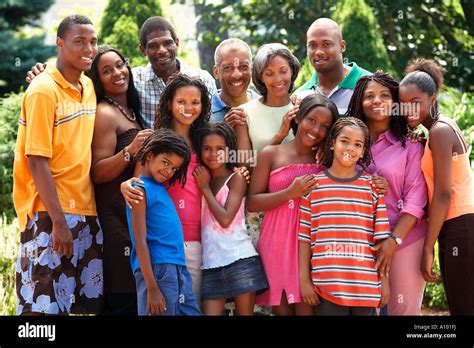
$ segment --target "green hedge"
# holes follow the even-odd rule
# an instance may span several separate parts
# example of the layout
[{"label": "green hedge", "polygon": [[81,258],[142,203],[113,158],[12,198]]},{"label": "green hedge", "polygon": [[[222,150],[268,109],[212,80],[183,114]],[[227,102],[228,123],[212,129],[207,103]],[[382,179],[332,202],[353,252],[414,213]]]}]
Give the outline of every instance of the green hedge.
[{"label": "green hedge", "polygon": [[15,215],[12,198],[13,182],[13,171],[14,153],[18,126],[18,122],[20,115],[22,99],[24,92],[7,94],[4,98],[0,99],[0,212],[5,215],[8,221],[11,221]]},{"label": "green hedge", "polygon": [[[439,282],[431,283],[427,283],[425,290],[423,301],[424,306],[435,309],[446,310],[448,309],[446,297],[444,289],[441,280]],[[440,271],[438,259],[438,245],[436,242],[435,249],[435,253],[434,270],[436,274],[440,275]]]},{"label": "green hedge", "polygon": [[11,224],[7,224],[4,218],[0,217],[0,304],[0,315],[16,315],[15,269],[16,265],[17,252],[19,248],[19,232],[16,220]]},{"label": "green hedge", "polygon": [[[439,108],[442,113],[455,120],[462,131],[468,143],[474,150],[474,93],[463,93],[458,89],[447,87],[442,92],[439,97]],[[471,164],[474,164],[474,151],[471,151],[470,158]]]}]

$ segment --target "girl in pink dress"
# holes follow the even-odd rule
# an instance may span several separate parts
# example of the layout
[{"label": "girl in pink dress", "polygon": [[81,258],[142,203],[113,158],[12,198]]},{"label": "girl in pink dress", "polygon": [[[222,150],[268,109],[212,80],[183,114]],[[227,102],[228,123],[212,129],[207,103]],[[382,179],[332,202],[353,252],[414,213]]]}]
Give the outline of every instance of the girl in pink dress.
[{"label": "girl in pink dress", "polygon": [[248,192],[247,205],[247,210],[253,212],[265,212],[261,227],[260,239],[258,245],[258,251],[261,257],[270,287],[269,290],[257,297],[256,303],[272,307],[275,315],[312,315],[312,307],[302,303],[299,284],[298,259],[298,218],[300,197],[308,193],[317,185],[314,175],[322,168],[315,163],[316,147],[323,143],[327,134],[338,116],[338,111],[336,105],[328,99],[320,95],[310,95],[302,100],[292,126],[295,137],[291,142],[284,144],[267,146],[258,155],[256,167],[253,171]]}]

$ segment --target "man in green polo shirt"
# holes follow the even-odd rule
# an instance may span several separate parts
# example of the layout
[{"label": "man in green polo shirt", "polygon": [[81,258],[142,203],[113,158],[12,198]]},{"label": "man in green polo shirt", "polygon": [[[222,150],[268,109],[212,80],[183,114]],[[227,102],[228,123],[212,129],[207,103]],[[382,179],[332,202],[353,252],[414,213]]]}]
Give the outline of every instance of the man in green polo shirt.
[{"label": "man in green polo shirt", "polygon": [[312,93],[319,93],[329,98],[337,105],[340,115],[344,115],[346,111],[355,86],[360,77],[370,74],[370,72],[361,68],[354,62],[348,63],[346,66],[343,62],[343,54],[346,48],[346,44],[342,37],[341,30],[336,22],[328,18],[320,18],[312,23],[307,32],[307,54],[309,59],[316,71],[311,78],[298,89],[294,93],[299,100]]}]

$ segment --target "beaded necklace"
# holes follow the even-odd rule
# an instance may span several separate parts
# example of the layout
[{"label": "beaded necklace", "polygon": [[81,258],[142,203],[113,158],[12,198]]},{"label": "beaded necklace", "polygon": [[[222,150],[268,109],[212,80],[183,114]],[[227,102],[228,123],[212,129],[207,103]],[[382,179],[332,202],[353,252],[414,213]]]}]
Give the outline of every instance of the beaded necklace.
[{"label": "beaded necklace", "polygon": [[127,114],[125,110],[117,101],[106,95],[104,95],[104,98],[108,103],[113,105],[119,109],[119,110],[129,121],[134,122],[136,121],[136,116],[133,111],[132,109],[128,108],[131,115],[131,117]]}]

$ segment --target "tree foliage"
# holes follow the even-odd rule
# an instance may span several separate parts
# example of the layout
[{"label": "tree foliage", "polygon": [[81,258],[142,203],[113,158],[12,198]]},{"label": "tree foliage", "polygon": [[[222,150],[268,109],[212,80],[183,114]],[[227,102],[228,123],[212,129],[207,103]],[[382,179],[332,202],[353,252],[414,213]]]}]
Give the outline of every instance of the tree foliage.
[{"label": "tree foliage", "polygon": [[46,0],[42,1],[36,0],[29,1],[23,0],[11,0],[0,3],[0,57],[2,57],[0,61],[0,96],[8,92],[14,91],[18,91],[22,85],[25,85],[25,79],[26,73],[31,67],[35,63],[39,61],[45,61],[55,53],[54,47],[44,45],[44,35],[27,35],[24,30],[24,26],[38,27],[37,22],[41,14],[49,8],[52,4],[54,0]]},{"label": "tree foliage", "polygon": [[369,71],[383,70],[394,74],[380,30],[372,9],[368,6],[364,0],[345,0],[339,2],[332,17],[340,26],[344,39],[347,44],[346,50],[344,56],[347,61],[354,61]]},{"label": "tree foliage", "polygon": [[285,0],[274,1],[270,0],[251,0],[247,1],[235,0],[225,0],[220,3],[214,3],[204,0],[195,0],[195,6],[205,7],[200,12],[199,21],[203,21],[220,24],[212,31],[199,31],[198,40],[204,41],[211,47],[223,39],[223,32],[230,37],[237,37],[243,39],[255,50],[264,43],[279,42],[287,45],[301,61],[306,55],[306,30],[316,17],[330,16],[331,8],[337,0],[320,1],[308,0],[301,0],[297,1]]},{"label": "tree foliage", "polygon": [[159,0],[109,0],[108,4],[104,12],[100,26],[100,42],[112,45],[121,51],[129,60],[132,66],[146,64],[146,58],[141,55],[139,48],[139,31],[141,26],[146,19],[153,16],[161,16],[163,13]]},{"label": "tree foliage", "polygon": [[[357,24],[358,28],[346,33],[347,56],[354,55],[361,66],[370,68],[374,62],[378,68],[381,60],[386,60],[385,69],[391,70],[400,78],[410,58],[421,56],[434,59],[447,68],[446,81],[448,85],[466,90],[472,89],[474,84],[474,73],[472,66],[474,7],[472,0],[403,0],[397,1],[375,0],[364,0],[373,12],[374,17],[366,13],[369,18],[375,18],[376,23]],[[225,0],[221,2],[212,2],[204,0],[195,0],[195,4],[206,7],[206,11],[201,11],[200,20],[219,23],[212,31],[202,31],[198,33],[198,39],[214,44],[223,38],[223,33],[227,31],[229,37],[238,37],[246,41],[254,50],[263,43],[278,42],[286,44],[302,62],[306,54],[306,30],[315,19],[323,16],[333,18],[342,6],[341,12],[347,5],[348,19],[357,8],[361,6],[359,1],[333,0],[324,1],[320,0]],[[363,42],[359,43],[359,36],[373,41],[378,54],[374,56],[368,53]],[[383,54],[381,47],[380,33],[388,55]]]},{"label": "tree foliage", "polygon": [[13,173],[14,153],[18,127],[18,122],[20,115],[22,100],[24,92],[7,94],[4,98],[0,99],[0,185],[0,212],[6,215],[7,219],[12,219],[15,215],[12,199],[13,183]]}]

